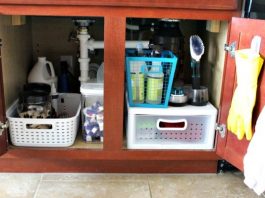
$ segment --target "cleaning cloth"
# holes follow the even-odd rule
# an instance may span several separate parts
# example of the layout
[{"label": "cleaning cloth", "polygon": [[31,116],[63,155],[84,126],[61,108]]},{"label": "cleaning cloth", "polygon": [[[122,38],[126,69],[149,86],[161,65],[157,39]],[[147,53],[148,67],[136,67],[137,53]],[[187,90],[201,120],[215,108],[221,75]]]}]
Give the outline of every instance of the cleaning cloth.
[{"label": "cleaning cloth", "polygon": [[251,141],[248,147],[246,155],[245,155],[243,163],[244,163],[244,174],[245,178],[244,182],[248,187],[252,189],[259,195],[261,195],[265,190],[265,157],[264,153],[265,149],[265,130],[264,132],[265,126],[265,107],[263,107],[263,109],[261,113],[260,114],[255,127],[255,132]]}]

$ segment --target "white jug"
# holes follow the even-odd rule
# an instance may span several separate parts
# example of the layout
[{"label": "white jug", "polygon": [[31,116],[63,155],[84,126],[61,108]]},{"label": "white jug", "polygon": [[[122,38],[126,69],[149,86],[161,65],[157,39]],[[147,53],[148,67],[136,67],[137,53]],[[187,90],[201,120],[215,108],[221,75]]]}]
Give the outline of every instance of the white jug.
[{"label": "white jug", "polygon": [[[48,84],[52,86],[53,82],[57,88],[57,78],[55,74],[53,66],[51,62],[46,60],[46,57],[38,57],[38,61],[37,62],[32,69],[29,74],[28,78],[28,82],[31,83],[44,83]],[[49,70],[48,71],[47,65],[49,66]],[[49,71],[50,69],[50,73]]]}]

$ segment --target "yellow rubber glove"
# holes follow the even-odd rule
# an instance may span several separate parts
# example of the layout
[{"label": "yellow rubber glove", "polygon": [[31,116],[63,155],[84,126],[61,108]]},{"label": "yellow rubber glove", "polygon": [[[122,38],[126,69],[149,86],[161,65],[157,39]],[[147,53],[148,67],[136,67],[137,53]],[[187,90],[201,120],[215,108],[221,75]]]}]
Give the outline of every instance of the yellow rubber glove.
[{"label": "yellow rubber glove", "polygon": [[242,140],[245,134],[247,140],[251,140],[252,136],[252,114],[253,110],[256,100],[256,94],[258,77],[263,64],[263,59],[259,55],[255,53],[250,49],[242,49],[244,50],[239,50],[235,52],[236,71],[237,79],[237,86],[234,93],[231,105],[229,112],[227,123],[228,130],[235,134],[239,140]]}]

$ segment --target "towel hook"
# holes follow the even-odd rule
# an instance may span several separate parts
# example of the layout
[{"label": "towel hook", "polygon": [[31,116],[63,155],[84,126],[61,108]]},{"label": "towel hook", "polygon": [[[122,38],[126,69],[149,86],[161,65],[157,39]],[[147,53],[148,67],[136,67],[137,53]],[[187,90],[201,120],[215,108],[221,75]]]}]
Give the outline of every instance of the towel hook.
[{"label": "towel hook", "polygon": [[259,54],[261,42],[261,37],[257,35],[255,35],[252,40],[251,43],[251,51],[252,49],[254,53],[255,51],[255,54]]},{"label": "towel hook", "polygon": [[229,45],[230,44],[225,44],[224,49],[224,50],[228,52],[233,59],[235,56],[236,44],[237,44],[235,40],[234,42],[233,42]]}]

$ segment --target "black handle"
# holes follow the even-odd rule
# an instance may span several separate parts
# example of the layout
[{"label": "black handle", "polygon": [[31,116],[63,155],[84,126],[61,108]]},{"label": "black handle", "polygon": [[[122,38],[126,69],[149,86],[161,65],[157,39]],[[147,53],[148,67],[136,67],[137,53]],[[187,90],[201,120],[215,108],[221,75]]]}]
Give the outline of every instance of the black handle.
[{"label": "black handle", "polygon": [[193,77],[192,80],[192,89],[200,89],[200,77]]},{"label": "black handle", "polygon": [[192,88],[195,89],[200,89],[200,63],[199,61],[195,61],[193,58],[191,62],[192,72]]}]

